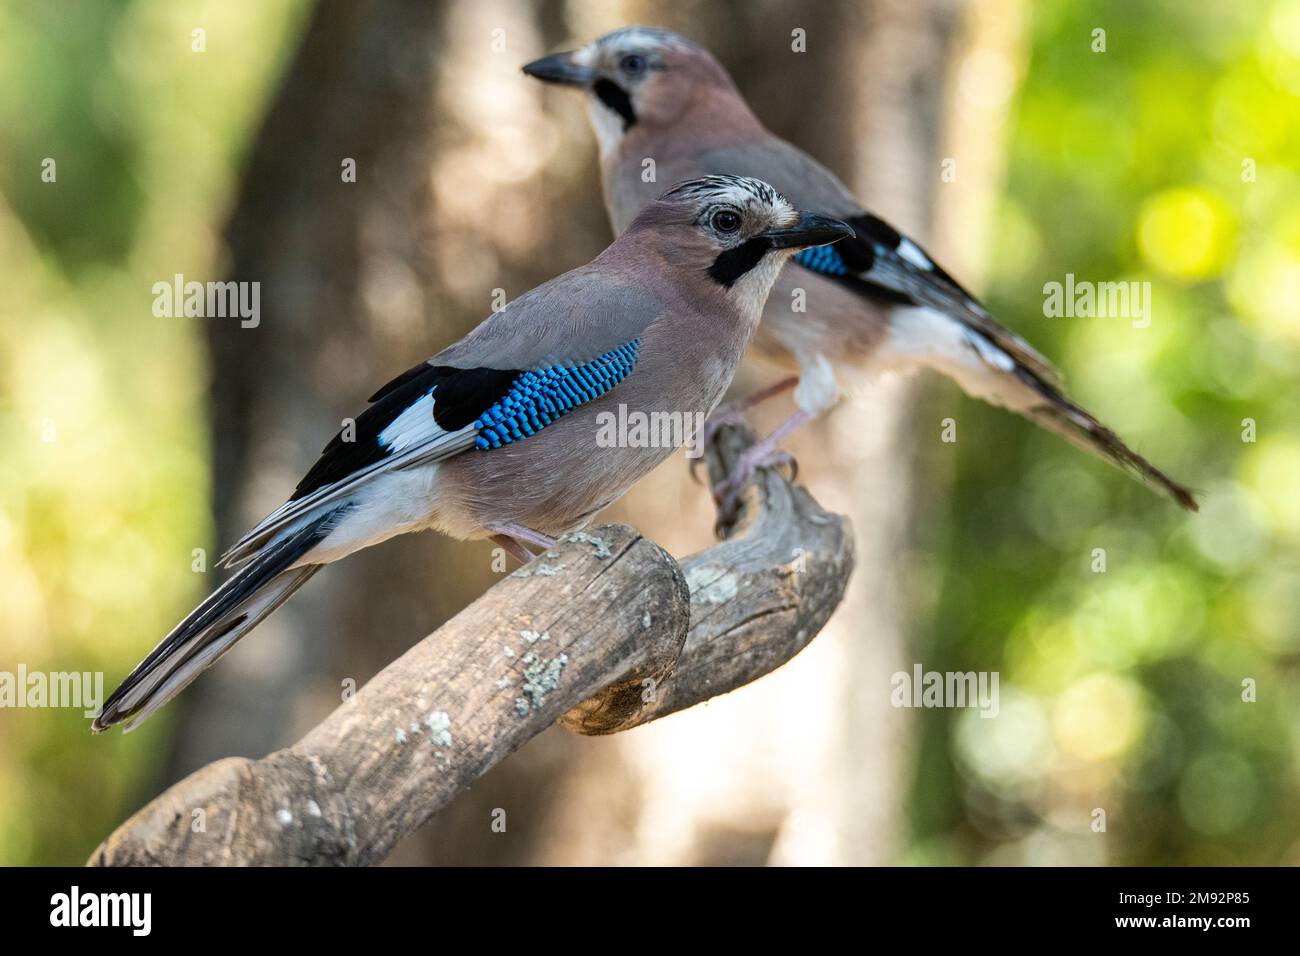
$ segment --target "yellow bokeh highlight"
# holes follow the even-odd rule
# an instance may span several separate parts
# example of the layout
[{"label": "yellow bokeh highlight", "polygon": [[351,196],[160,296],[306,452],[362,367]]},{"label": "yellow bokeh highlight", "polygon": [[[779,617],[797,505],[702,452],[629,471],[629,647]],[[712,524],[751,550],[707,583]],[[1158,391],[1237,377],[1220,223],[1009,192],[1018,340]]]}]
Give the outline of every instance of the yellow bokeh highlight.
[{"label": "yellow bokeh highlight", "polygon": [[1282,338],[1300,342],[1300,252],[1293,251],[1281,242],[1270,242],[1231,271],[1227,285],[1228,295],[1237,311],[1261,331]]},{"label": "yellow bokeh highlight", "polygon": [[1300,534],[1300,441],[1290,436],[1270,436],[1259,441],[1258,445],[1243,457],[1241,467],[1242,481],[1268,513],[1270,526],[1277,532],[1293,535]]},{"label": "yellow bokeh highlight", "polygon": [[1300,0],[1284,0],[1275,4],[1270,20],[1267,37],[1292,56],[1300,60]]},{"label": "yellow bokeh highlight", "polygon": [[1138,739],[1143,725],[1144,713],[1140,689],[1130,680],[1112,673],[1097,673],[1083,678],[1071,685],[1057,700],[1052,717],[1053,735],[1063,753],[1085,761],[1109,760],[1125,754]]},{"label": "yellow bokeh highlight", "polygon": [[1231,210],[1217,195],[1207,189],[1195,187],[1175,187],[1150,196],[1140,207],[1137,224],[1138,244],[1144,259],[1151,267],[1165,274],[1184,279],[1208,279],[1221,273],[1234,245],[1236,226]]}]

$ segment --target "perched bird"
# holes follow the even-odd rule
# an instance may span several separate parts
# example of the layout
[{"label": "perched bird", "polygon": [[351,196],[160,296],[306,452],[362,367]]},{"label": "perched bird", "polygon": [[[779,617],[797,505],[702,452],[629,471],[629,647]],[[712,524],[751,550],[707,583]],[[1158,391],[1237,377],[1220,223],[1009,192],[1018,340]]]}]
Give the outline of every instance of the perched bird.
[{"label": "perched bird", "polygon": [[[580,50],[552,55],[523,66],[524,73],[543,81],[581,88],[598,142],[606,206],[616,233],[628,228],[659,182],[717,173],[761,177],[798,205],[850,222],[856,235],[831,247],[806,250],[783,270],[768,301],[755,342],[756,352],[797,374],[740,403],[739,410],[793,387],[797,412],[747,453],[736,473],[715,492],[732,498],[757,464],[777,454],[777,446],[790,432],[829,409],[839,398],[842,382],[888,370],[934,369],[953,378],[969,394],[1016,412],[1134,475],[1190,510],[1198,509],[1192,493],[1151,464],[1065,394],[1058,371],[1025,340],[1002,326],[915,242],[864,209],[838,178],[814,159],[764,128],[723,68],[708,51],[682,36],[656,28],[630,27],[607,34]],[[806,313],[792,309],[796,289],[804,289]],[[655,176],[645,175],[653,159]]]},{"label": "perched bird", "polygon": [[711,412],[729,385],[781,266],[791,254],[853,234],[844,222],[797,211],[766,182],[720,175],[682,182],[648,205],[619,238],[593,261],[523,294],[453,345],[381,387],[355,421],[355,433],[336,435],[287,501],[234,544],[221,561],[239,569],[169,634],[111,695],[92,726],[97,732],[131,717],[133,727],[167,702],[292,594],[323,565],[402,533],[432,528],[461,539],[492,538],[525,562],[532,556],[526,546],[549,547],[556,536],[583,526],[671,453],[673,448],[612,445],[599,441],[598,415],[624,406],[625,415],[681,414],[696,422]]}]

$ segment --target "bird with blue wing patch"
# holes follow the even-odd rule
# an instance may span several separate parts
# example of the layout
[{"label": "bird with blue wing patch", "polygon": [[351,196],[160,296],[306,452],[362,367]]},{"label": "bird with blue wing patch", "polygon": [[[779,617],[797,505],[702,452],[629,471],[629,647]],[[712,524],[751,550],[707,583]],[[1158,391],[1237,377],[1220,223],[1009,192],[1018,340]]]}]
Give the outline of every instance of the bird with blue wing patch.
[{"label": "bird with blue wing patch", "polygon": [[789,256],[853,234],[844,222],[798,211],[765,182],[721,175],[681,183],[650,203],[622,235],[595,260],[523,294],[456,343],[378,389],[351,429],[334,437],[285,503],[244,535],[221,559],[235,572],[141,662],[107,700],[92,728],[99,731],[125,720],[137,725],[183,689],[324,565],[403,533],[433,528],[461,539],[492,538],[524,562],[566,532],[582,527],[672,452],[672,447],[602,443],[599,423],[604,413],[677,414],[698,420],[712,411],[728,386],[760,316],[775,277]]},{"label": "bird with blue wing patch", "polygon": [[[806,250],[779,275],[754,342],[758,353],[796,374],[740,403],[741,410],[795,385],[796,412],[770,435],[746,453],[735,473],[715,491],[731,502],[756,465],[779,455],[779,441],[837,403],[843,383],[870,378],[880,371],[929,368],[950,376],[969,394],[1010,409],[1128,472],[1191,511],[1198,507],[1191,491],[1157,468],[1065,394],[1059,374],[1030,344],[1000,324],[914,241],[864,209],[841,181],[812,157],[764,129],[725,70],[709,52],[686,38],[658,28],[624,27],[575,51],[555,54],[525,65],[524,72],[544,82],[566,85],[586,92],[588,114],[599,142],[605,198],[615,232],[625,229],[652,195],[643,175],[645,158],[654,157],[659,178],[669,180],[715,173],[760,177],[799,205],[849,222],[855,235],[832,247]],[[803,311],[791,308],[794,293],[802,291]]]}]

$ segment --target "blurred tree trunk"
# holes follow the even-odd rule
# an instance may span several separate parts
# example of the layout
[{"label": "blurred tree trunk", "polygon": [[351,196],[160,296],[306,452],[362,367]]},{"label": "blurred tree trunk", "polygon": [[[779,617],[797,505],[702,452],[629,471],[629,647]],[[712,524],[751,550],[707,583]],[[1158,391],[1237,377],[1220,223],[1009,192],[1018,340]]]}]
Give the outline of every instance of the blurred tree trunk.
[{"label": "blurred tree trunk", "polygon": [[[857,529],[860,565],[839,615],[835,636],[842,642],[843,658],[838,676],[841,711],[835,743],[832,811],[837,845],[827,862],[851,865],[880,865],[895,862],[906,843],[906,798],[909,790],[916,724],[909,712],[890,705],[891,674],[910,670],[917,653],[910,646],[910,621],[918,609],[908,600],[913,530],[914,439],[918,429],[913,382],[894,379],[875,384],[855,401],[844,403],[824,425],[818,446],[834,449],[830,469],[819,477],[839,488]],[[945,106],[945,80],[956,32],[959,0],[878,0],[859,11],[839,62],[870,65],[852,90],[852,112],[842,119],[856,143],[849,180],[868,208],[929,245],[936,189],[940,182],[940,143]]]},{"label": "blurred tree trunk", "polygon": [[[234,323],[211,323],[214,490],[218,551],[281,502],[346,416],[357,414],[374,387],[427,354],[438,299],[431,235],[432,194],[428,178],[433,112],[432,92],[443,8],[441,4],[364,2],[317,5],[255,139],[226,235],[230,279],[261,282],[261,325],[247,330]],[[427,550],[398,546],[326,570],[179,699],[180,720],[169,774],[177,777],[215,758],[235,754],[257,756],[286,743],[338,702],[346,677],[364,683],[366,656],[346,645],[350,634],[380,635],[399,643],[425,633],[444,608],[437,599],[410,600],[428,591]],[[355,160],[355,182],[344,181],[346,160]]]},{"label": "blurred tree trunk", "polygon": [[[915,500],[944,502],[950,480],[948,457],[926,449],[927,475],[916,473],[919,450],[939,441],[941,420],[969,401],[951,384],[930,376],[913,381],[885,380],[842,406],[795,450],[801,459],[823,448],[833,449],[828,469],[810,470],[813,492],[833,508],[839,494],[858,531],[859,569],[826,637],[841,642],[837,698],[840,714],[834,747],[830,808],[836,845],[825,862],[874,866],[898,862],[907,844],[907,800],[916,780],[915,755],[923,723],[913,711],[895,709],[890,702],[890,675],[927,660],[915,637],[936,602],[932,587],[942,580],[915,549],[940,507],[917,508]],[[1019,0],[973,5],[961,0],[880,0],[862,7],[840,53],[841,63],[867,64],[844,116],[855,145],[849,180],[868,207],[920,241],[969,286],[980,288],[993,202],[999,190],[1005,153],[1005,126],[1023,33],[1024,9]],[[942,392],[942,413],[931,392]]]},{"label": "blurred tree trunk", "polygon": [[[520,65],[572,38],[565,18],[573,11],[565,0],[485,0],[457,6],[447,19],[448,46],[444,52],[438,87],[445,110],[436,174],[449,194],[439,213],[440,228],[452,235],[457,246],[477,246],[470,258],[490,263],[492,268],[469,266],[478,279],[462,284],[467,300],[478,304],[474,322],[487,314],[492,288],[501,287],[512,297],[592,258],[611,241],[598,183],[592,176],[596,151],[577,97],[567,100],[519,73]],[[576,846],[592,849],[584,859],[609,859],[626,835],[626,807],[637,799],[620,766],[618,750],[555,728],[539,736],[479,781],[391,854],[391,864],[513,865],[555,861],[557,840],[565,860]],[[601,810],[608,794],[621,809],[613,814],[593,812],[589,828],[564,825],[594,797]],[[491,222],[470,223],[474,202],[481,204]],[[443,541],[447,554],[464,554],[465,544]],[[498,811],[505,811],[505,833],[492,827]],[[488,56],[488,38],[496,35],[500,42]],[[509,156],[522,166],[501,169]],[[543,107],[559,99],[555,112]]]},{"label": "blurred tree trunk", "polygon": [[[759,759],[765,783],[755,787],[759,823],[721,819],[717,807],[706,808],[688,859],[706,863],[738,859],[726,846],[752,845],[752,860],[791,864],[883,864],[896,860],[906,836],[905,801],[911,781],[914,722],[889,702],[890,676],[910,667],[908,575],[912,533],[913,435],[912,383],[894,379],[870,385],[795,438],[791,447],[815,496],[852,517],[860,555],[848,595],[820,640],[748,701],[729,702],[752,735],[747,766]],[[960,0],[876,0],[811,6],[788,3],[741,4],[702,40],[719,54],[766,125],[837,171],[869,208],[927,240],[941,171],[939,145],[945,108],[945,76],[955,47]],[[807,53],[791,54],[791,33],[806,30]],[[769,428],[788,412],[788,407],[767,409]],[[792,714],[805,729],[785,727]]]}]

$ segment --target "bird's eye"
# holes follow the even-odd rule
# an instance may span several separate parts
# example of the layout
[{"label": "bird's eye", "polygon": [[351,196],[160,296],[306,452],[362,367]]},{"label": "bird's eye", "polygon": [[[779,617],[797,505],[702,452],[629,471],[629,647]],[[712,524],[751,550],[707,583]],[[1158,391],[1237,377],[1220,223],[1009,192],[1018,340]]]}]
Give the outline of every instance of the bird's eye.
[{"label": "bird's eye", "polygon": [[623,72],[629,75],[637,75],[643,73],[647,66],[647,62],[644,56],[637,54],[630,54],[623,57],[621,61],[620,66]]},{"label": "bird's eye", "polygon": [[719,233],[731,233],[735,232],[740,228],[741,222],[741,218],[736,212],[728,210],[722,210],[715,213],[712,218],[712,225]]}]

